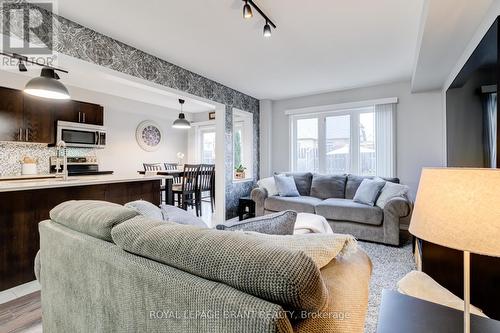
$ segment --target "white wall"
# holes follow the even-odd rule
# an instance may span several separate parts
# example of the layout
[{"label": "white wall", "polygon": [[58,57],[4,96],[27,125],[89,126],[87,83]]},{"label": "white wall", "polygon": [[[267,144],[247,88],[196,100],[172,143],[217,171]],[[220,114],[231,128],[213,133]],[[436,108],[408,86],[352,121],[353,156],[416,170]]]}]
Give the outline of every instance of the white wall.
[{"label": "white wall", "polygon": [[[162,117],[155,114],[154,106],[150,109],[146,107],[142,109],[143,114],[130,113],[116,107],[109,105],[105,106],[105,123],[108,133],[108,139],[107,146],[104,150],[97,152],[101,163],[99,167],[103,170],[114,170],[116,174],[130,174],[143,169],[142,163],[169,162],[177,162],[177,152],[187,153],[187,131],[178,129],[172,129],[171,124],[175,118]],[[159,149],[153,152],[147,152],[140,148],[136,141],[135,135],[135,131],[138,125],[145,120],[152,120],[157,122],[161,128],[164,138]]]},{"label": "white wall", "polygon": [[443,99],[441,91],[414,94],[410,93],[410,81],[328,93],[283,100],[273,102],[272,127],[271,145],[272,149],[271,168],[273,172],[289,170],[290,151],[289,140],[290,132],[288,116],[283,113],[291,109],[345,103],[391,97],[398,97],[399,101],[397,109],[397,175],[401,180],[401,182],[410,186],[413,198],[416,192],[422,167],[439,166],[445,166],[445,143]]}]

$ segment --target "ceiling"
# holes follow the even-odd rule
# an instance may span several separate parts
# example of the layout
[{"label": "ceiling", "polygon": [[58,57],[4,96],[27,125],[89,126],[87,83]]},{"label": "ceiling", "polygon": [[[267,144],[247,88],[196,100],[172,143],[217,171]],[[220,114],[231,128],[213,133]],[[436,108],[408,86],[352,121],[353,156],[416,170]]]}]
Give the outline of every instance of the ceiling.
[{"label": "ceiling", "polygon": [[469,43],[488,12],[496,12],[492,6],[496,0],[427,0],[425,5],[424,12],[419,38],[418,52],[412,80],[412,92],[420,92],[441,89]]},{"label": "ceiling", "polygon": [[259,0],[255,1],[278,26],[269,40],[262,37],[263,21],[255,11],[253,20],[242,20],[242,0],[213,0],[179,1],[151,0],[147,1],[127,0],[58,0],[58,14],[123,42],[259,99],[278,99],[410,79],[414,65],[423,0],[402,1],[398,0],[317,0],[313,2],[282,0]]}]

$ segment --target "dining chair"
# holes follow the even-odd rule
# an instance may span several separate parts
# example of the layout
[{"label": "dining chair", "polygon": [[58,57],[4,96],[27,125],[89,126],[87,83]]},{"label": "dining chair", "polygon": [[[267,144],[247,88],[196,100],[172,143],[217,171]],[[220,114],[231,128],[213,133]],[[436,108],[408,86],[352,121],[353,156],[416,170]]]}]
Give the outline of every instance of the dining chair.
[{"label": "dining chair", "polygon": [[[162,165],[159,163],[143,163],[144,171],[162,171]],[[166,201],[166,185],[162,179],[160,189],[161,203],[165,203]]]},{"label": "dining chair", "polygon": [[[178,164],[176,163],[164,163],[164,166],[165,170],[178,171]],[[176,175],[174,175],[173,184],[176,185],[180,185],[182,181],[182,178],[180,174]]]},{"label": "dining chair", "polygon": [[178,204],[182,209],[187,210],[187,206],[195,207],[196,211],[196,216],[200,216],[198,215],[201,214],[201,203],[197,202],[196,198],[197,196],[199,175],[200,165],[185,164],[181,184],[173,186],[173,193],[178,196]]},{"label": "dining chair", "polygon": [[147,171],[161,171],[162,169],[162,165],[159,163],[143,163],[144,170]]},{"label": "dining chair", "polygon": [[[196,199],[198,201],[200,208],[200,215],[201,213],[201,203],[204,199],[208,198],[211,204],[212,214],[214,211],[214,200],[212,200],[212,190],[214,186],[213,181],[215,169],[215,165],[211,164],[201,164],[200,167],[198,186],[198,189]],[[208,196],[203,197],[203,192],[208,192]]]}]

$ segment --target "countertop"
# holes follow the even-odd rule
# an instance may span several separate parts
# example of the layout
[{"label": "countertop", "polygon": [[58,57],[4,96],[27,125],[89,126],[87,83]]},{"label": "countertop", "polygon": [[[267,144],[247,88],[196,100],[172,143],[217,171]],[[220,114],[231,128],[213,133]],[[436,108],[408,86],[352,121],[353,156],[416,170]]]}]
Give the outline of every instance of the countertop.
[{"label": "countertop", "polygon": [[0,177],[0,192],[5,192],[53,188],[79,186],[96,185],[101,184],[120,183],[157,180],[169,178],[173,176],[168,176],[152,175],[150,176],[134,174],[132,175],[108,175],[74,176],[69,176],[67,181],[65,181],[60,178],[50,177],[49,175],[45,176],[51,178],[35,179],[27,179],[20,177],[15,179],[9,178],[4,178]]}]

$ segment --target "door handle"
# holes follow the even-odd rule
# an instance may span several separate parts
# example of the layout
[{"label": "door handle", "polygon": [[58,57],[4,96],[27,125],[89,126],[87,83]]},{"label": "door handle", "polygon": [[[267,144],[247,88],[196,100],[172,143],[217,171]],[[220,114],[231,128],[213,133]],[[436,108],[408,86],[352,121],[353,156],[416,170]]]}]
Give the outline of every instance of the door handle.
[{"label": "door handle", "polygon": [[29,128],[25,129],[25,135],[26,141],[29,141],[29,129],[27,129]]},{"label": "door handle", "polygon": [[78,122],[81,122],[81,112],[78,112]]},{"label": "door handle", "polygon": [[87,114],[83,113],[83,123],[87,122],[86,121],[86,115]]},{"label": "door handle", "polygon": [[22,141],[22,128],[19,128],[18,140],[21,141]]},{"label": "door handle", "polygon": [[95,133],[95,145],[98,146],[99,144],[99,133],[97,130]]}]

